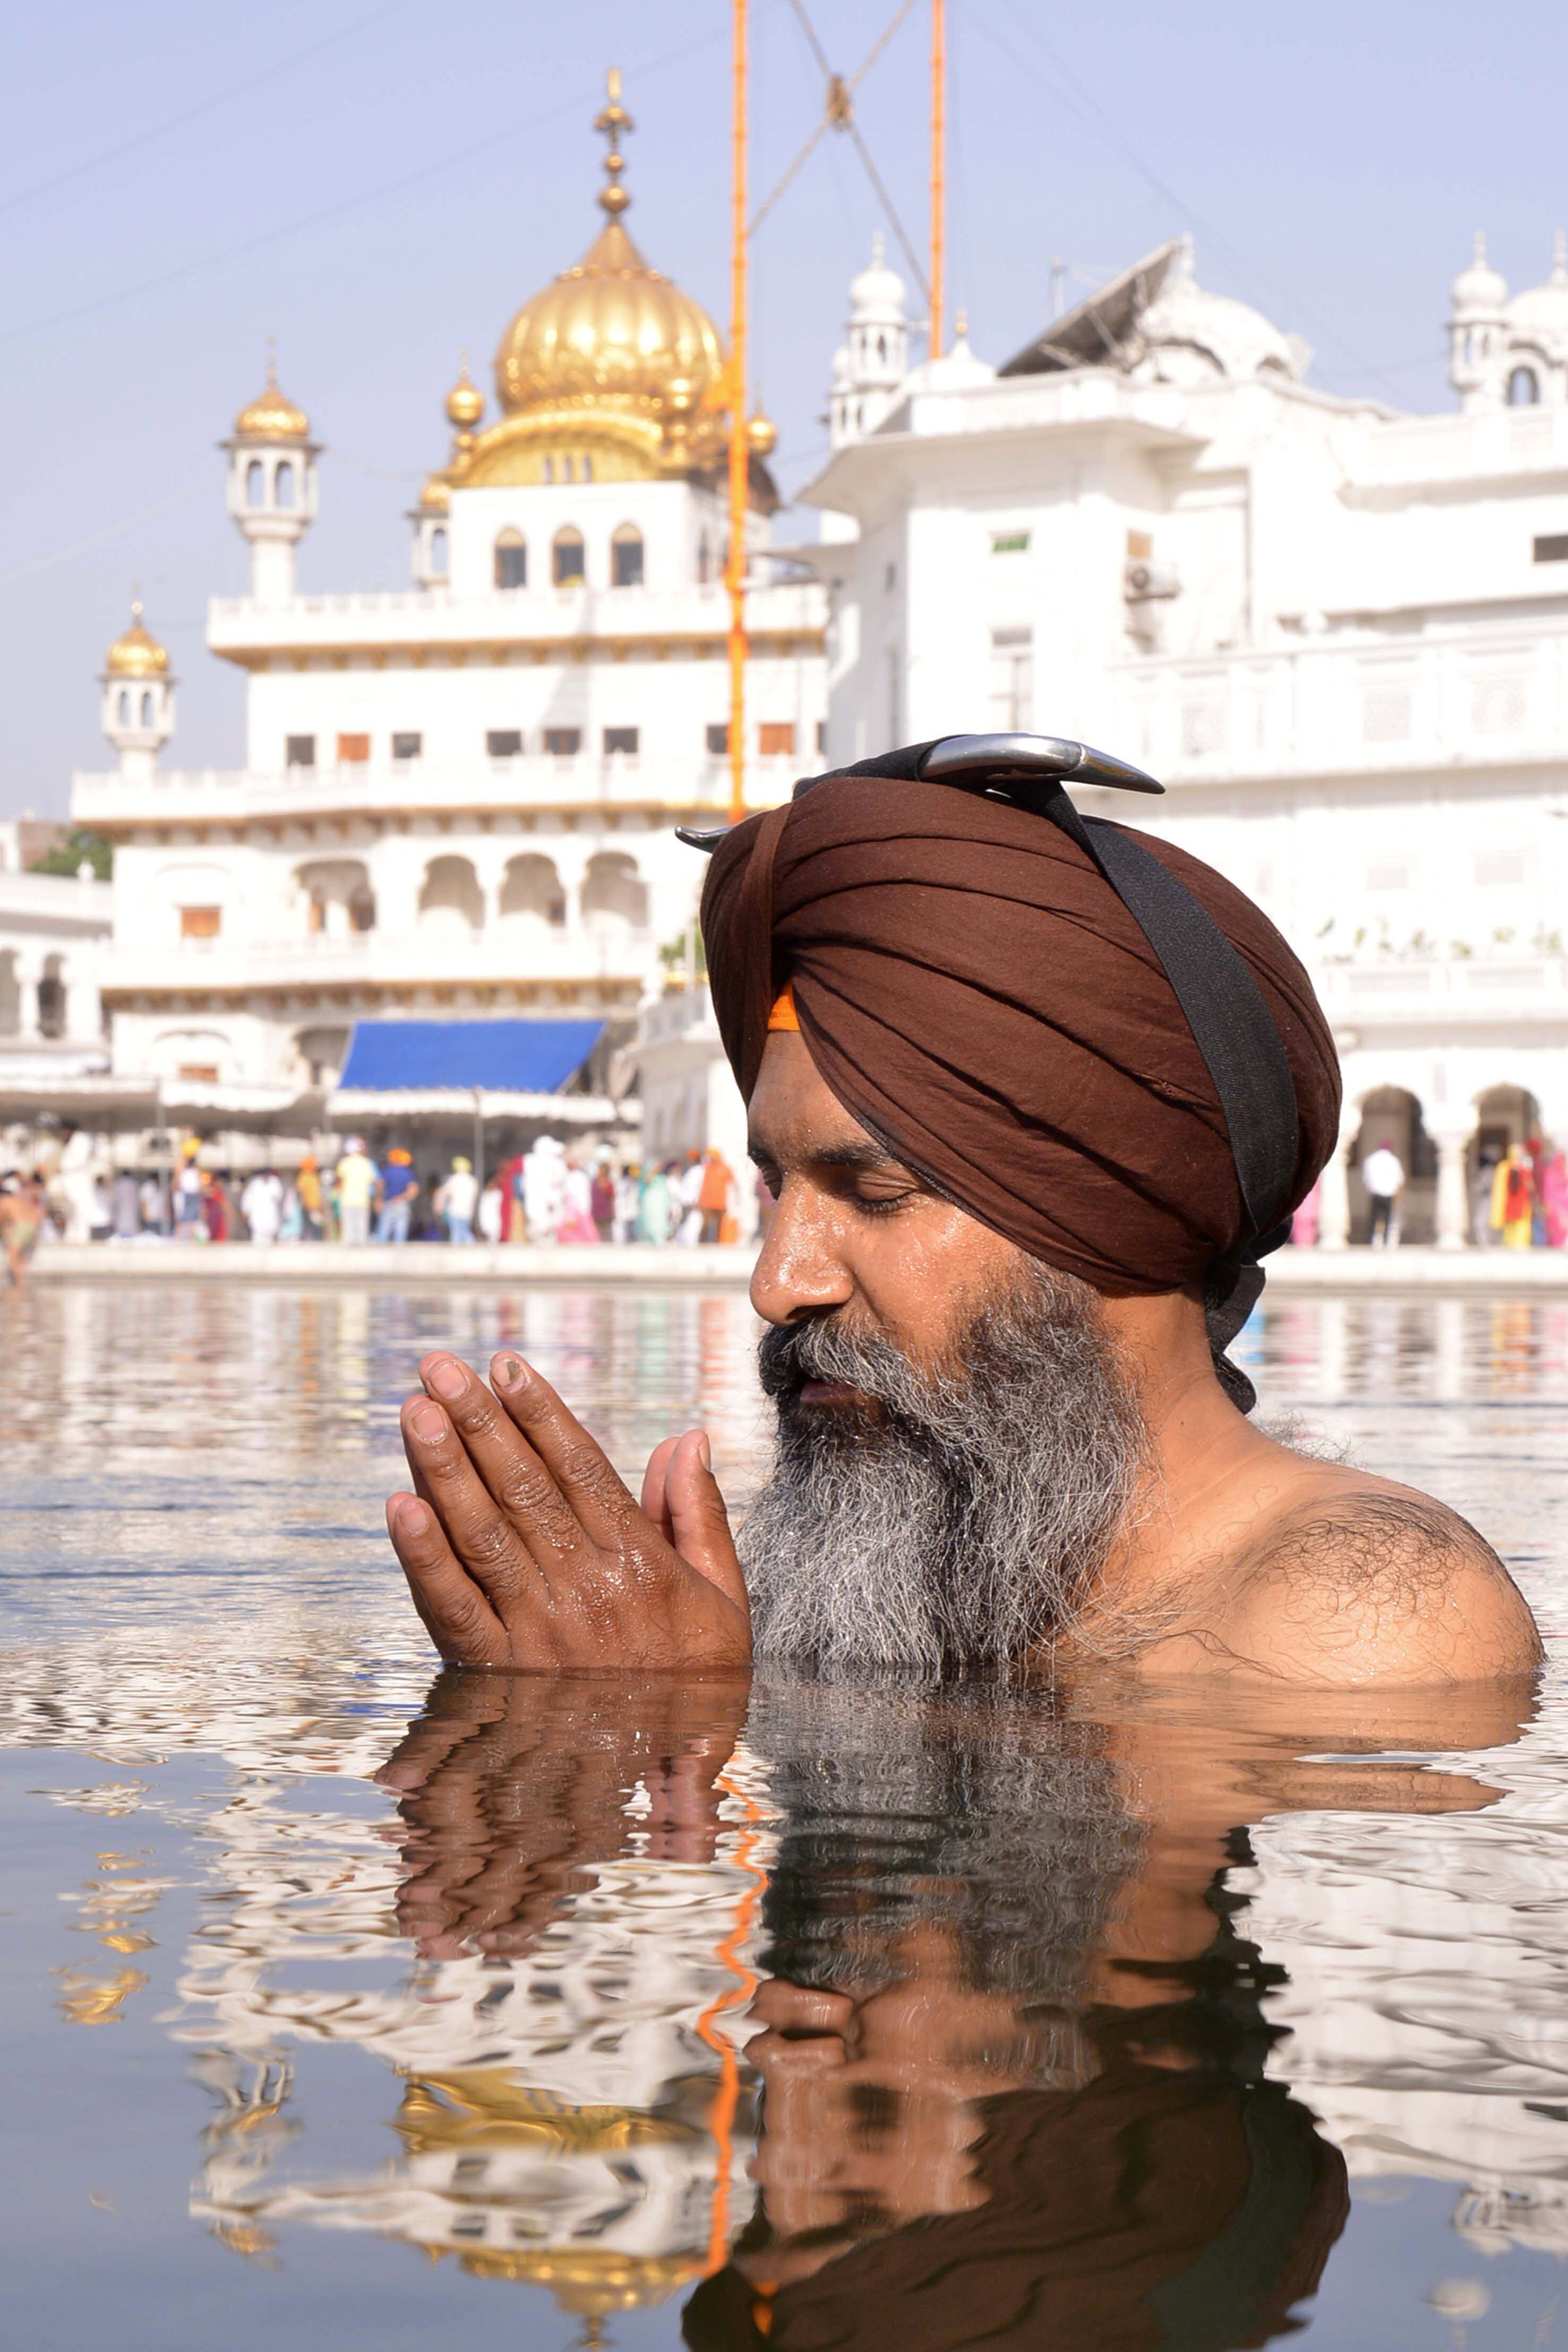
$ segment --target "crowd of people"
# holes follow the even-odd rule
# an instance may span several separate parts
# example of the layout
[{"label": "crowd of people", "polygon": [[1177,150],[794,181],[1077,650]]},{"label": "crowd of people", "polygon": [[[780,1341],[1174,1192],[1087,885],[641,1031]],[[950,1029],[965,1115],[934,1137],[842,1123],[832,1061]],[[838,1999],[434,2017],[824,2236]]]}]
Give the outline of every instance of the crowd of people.
[{"label": "crowd of people", "polygon": [[[509,1156],[483,1183],[467,1155],[420,1174],[411,1150],[394,1145],[377,1157],[354,1135],[336,1159],[306,1153],[292,1171],[267,1166],[244,1176],[203,1165],[199,1140],[186,1141],[174,1171],[123,1170],[94,1179],[88,1223],[92,1241],[174,1240],[207,1244],[246,1243],[260,1246],[316,1242],[397,1246],[411,1242],[570,1244],[716,1244],[742,1238],[742,1181],[715,1149],[647,1165],[620,1161],[609,1148],[580,1151],[546,1134],[529,1150]],[[70,1227],[64,1205],[53,1199],[47,1171],[37,1170],[0,1179],[0,1240],[15,1284],[38,1238],[64,1238]],[[759,1187],[754,1194],[764,1223],[772,1202]]]},{"label": "crowd of people", "polygon": [[[1568,1155],[1536,1135],[1503,1147],[1488,1143],[1478,1151],[1469,1186],[1470,1240],[1477,1248],[1561,1248],[1568,1244]],[[1402,1209],[1410,1176],[1397,1151],[1385,1140],[1367,1151],[1356,1164],[1370,1211],[1365,1240],[1372,1248],[1396,1246],[1402,1239]],[[1291,1218],[1291,1239],[1298,1246],[1313,1246],[1319,1239],[1321,1185],[1315,1185]]]}]

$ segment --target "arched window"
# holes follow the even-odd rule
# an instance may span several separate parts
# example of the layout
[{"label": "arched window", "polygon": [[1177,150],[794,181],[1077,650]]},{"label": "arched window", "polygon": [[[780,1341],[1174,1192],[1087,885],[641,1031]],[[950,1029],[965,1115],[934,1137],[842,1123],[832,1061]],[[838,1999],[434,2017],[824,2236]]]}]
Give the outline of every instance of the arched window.
[{"label": "arched window", "polygon": [[634,929],[645,927],[648,918],[648,893],[633,858],[625,853],[611,852],[598,854],[588,862],[580,899],[584,923],[598,931]]},{"label": "arched window", "polygon": [[573,526],[565,526],[556,534],[553,550],[553,580],[557,586],[581,584],[585,578],[584,543],[581,532]]},{"label": "arched window", "polygon": [[121,688],[118,699],[118,723],[122,727],[128,727],[131,723],[131,699],[128,690]]},{"label": "arched window", "polygon": [[549,857],[536,854],[528,854],[514,858],[507,865],[499,898],[499,913],[503,920],[528,921],[555,928],[564,927],[566,919],[566,900],[557,867]]},{"label": "arched window", "polygon": [[246,497],[247,505],[253,508],[262,507],[266,502],[266,469],[260,459],[253,459],[247,465],[246,476]]},{"label": "arched window", "polygon": [[626,523],[618,527],[612,534],[612,583],[617,588],[642,585],[644,578],[643,561],[644,550],[642,533],[633,524]]},{"label": "arched window", "polygon": [[141,698],[140,724],[144,729],[152,729],[154,723],[152,693],[149,690],[143,692]]},{"label": "arched window", "polygon": [[66,992],[63,976],[64,965],[63,958],[56,953],[46,958],[43,974],[37,984],[37,1018],[38,1033],[41,1037],[53,1040],[63,1038],[66,1033]]},{"label": "arched window", "polygon": [[555,478],[553,457],[546,456],[542,461],[541,478],[545,484],[552,484]]},{"label": "arched window", "polygon": [[877,340],[877,356],[880,362],[885,365],[888,356],[887,340],[884,333],[879,333]]},{"label": "arched window", "polygon": [[468,859],[452,855],[434,858],[427,866],[419,898],[419,928],[427,933],[461,938],[481,929],[485,919],[484,897],[474,867]]},{"label": "arched window", "polygon": [[591,456],[585,454],[581,461],[581,474],[580,478],[583,482],[590,482],[594,478],[592,459]]},{"label": "arched window", "polygon": [[430,570],[434,575],[444,575],[448,568],[448,540],[445,529],[437,527],[431,534],[430,546]]},{"label": "arched window", "polygon": [[697,556],[697,575],[699,583],[706,584],[710,582],[712,574],[712,550],[709,539],[706,531],[699,538]]},{"label": "arched window", "polygon": [[292,509],[296,501],[296,479],[295,467],[290,460],[283,460],[277,467],[275,478],[275,502],[280,509]]},{"label": "arched window", "polygon": [[351,933],[369,931],[375,927],[376,907],[368,868],[361,860],[332,859],[311,862],[296,869],[295,885],[303,907],[307,934],[338,939]]},{"label": "arched window", "polygon": [[1540,382],[1534,370],[1527,366],[1518,366],[1512,370],[1508,379],[1507,396],[1508,404],[1521,406],[1537,404],[1541,397]]},{"label": "arched window", "polygon": [[514,528],[507,527],[497,535],[494,553],[494,576],[497,588],[502,590],[519,589],[527,585],[527,546],[522,534]]},{"label": "arched window", "polygon": [[319,1087],[326,1083],[334,1085],[346,1057],[350,1034],[345,1027],[320,1026],[304,1029],[295,1034],[295,1050],[300,1065],[308,1072],[311,1087]]},{"label": "arched window", "polygon": [[571,455],[564,456],[561,461],[561,481],[570,484],[574,478],[574,461]]}]

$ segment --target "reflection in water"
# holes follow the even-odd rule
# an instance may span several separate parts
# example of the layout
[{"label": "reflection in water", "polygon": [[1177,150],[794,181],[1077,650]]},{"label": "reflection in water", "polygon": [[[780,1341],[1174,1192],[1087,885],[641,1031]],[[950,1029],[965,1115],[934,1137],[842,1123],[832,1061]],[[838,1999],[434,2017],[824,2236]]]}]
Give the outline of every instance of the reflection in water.
[{"label": "reflection in water", "polygon": [[[0,1737],[14,1763],[7,1901],[22,1903],[23,2095],[40,2069],[49,2094],[26,2128],[40,2178],[89,2139],[94,2168],[20,2246],[42,2309],[73,2288],[78,2208],[120,2213],[156,2123],[172,2147],[157,2345],[211,2342],[177,2290],[227,2250],[226,2339],[237,2349],[276,2340],[273,2294],[325,2294],[320,2265],[394,2283],[425,2343],[461,2294],[529,2293],[525,2338],[736,2347],[1256,2345],[1359,2260],[1345,2187],[1447,2182],[1446,2216],[1408,2279],[1409,2338],[1424,2344],[1467,2253],[1568,2252],[1568,1898],[1557,1849],[1568,1753],[1561,1696],[1507,1691],[1343,1706],[1132,1697],[1114,1685],[1059,1694],[561,1682],[431,1674],[374,1533],[400,1385],[434,1338],[533,1348],[631,1463],[669,1421],[707,1419],[743,1480],[755,1419],[741,1302],[600,1297],[504,1303],[191,1295],[144,1322],[145,1302],[62,1292],[19,1326],[0,1379],[15,1385]],[[1559,1579],[1552,1516],[1568,1391],[1568,1324],[1556,1308],[1289,1302],[1249,1334],[1267,1412],[1295,1409],[1379,1465],[1423,1478],[1496,1531],[1550,1622]],[[386,2307],[292,2305],[304,2340],[391,2345]],[[224,1431],[218,1481],[196,1444],[205,1415]]]}]

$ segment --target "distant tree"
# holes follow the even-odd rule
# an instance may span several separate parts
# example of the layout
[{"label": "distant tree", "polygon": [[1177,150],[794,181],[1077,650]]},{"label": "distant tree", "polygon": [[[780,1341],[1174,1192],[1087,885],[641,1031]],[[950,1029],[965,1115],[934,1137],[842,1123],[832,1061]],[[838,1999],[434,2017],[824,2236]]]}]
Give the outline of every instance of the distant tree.
[{"label": "distant tree", "polygon": [[40,874],[74,876],[84,861],[89,864],[96,878],[106,881],[112,877],[113,846],[110,841],[86,829],[73,827],[64,842],[33,862],[28,870]]},{"label": "distant tree", "polygon": [[694,922],[690,928],[662,945],[658,950],[661,962],[667,972],[674,973],[685,967],[690,956],[696,979],[706,980],[707,971],[705,942],[699,927]]}]

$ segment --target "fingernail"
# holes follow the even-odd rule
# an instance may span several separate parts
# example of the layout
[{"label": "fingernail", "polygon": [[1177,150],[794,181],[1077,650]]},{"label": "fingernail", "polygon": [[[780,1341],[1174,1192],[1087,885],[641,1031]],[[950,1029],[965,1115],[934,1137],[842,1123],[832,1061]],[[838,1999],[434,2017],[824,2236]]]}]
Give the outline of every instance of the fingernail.
[{"label": "fingernail", "polygon": [[426,1533],[430,1523],[429,1515],[424,1506],[416,1500],[411,1498],[401,1505],[395,1516],[397,1531],[407,1539],[420,1538]]},{"label": "fingernail", "polygon": [[463,1367],[454,1358],[444,1356],[434,1360],[423,1375],[426,1385],[439,1396],[449,1401],[455,1401],[464,1395],[466,1386],[466,1375]]},{"label": "fingernail", "polygon": [[519,1359],[515,1356],[505,1356],[498,1359],[495,1367],[495,1377],[503,1386],[509,1387],[517,1385],[523,1379],[524,1368]]},{"label": "fingernail", "polygon": [[697,1451],[704,1470],[712,1473],[712,1456],[709,1437],[705,1431],[699,1433]]},{"label": "fingernail", "polygon": [[422,1401],[410,1411],[407,1423],[415,1437],[425,1443],[438,1443],[445,1433],[446,1424],[444,1417],[434,1405]]}]

